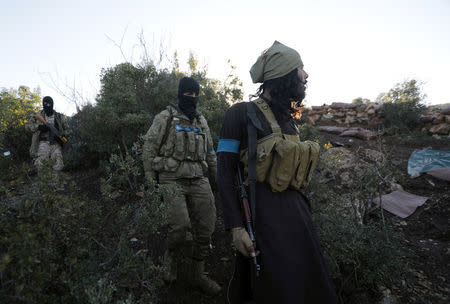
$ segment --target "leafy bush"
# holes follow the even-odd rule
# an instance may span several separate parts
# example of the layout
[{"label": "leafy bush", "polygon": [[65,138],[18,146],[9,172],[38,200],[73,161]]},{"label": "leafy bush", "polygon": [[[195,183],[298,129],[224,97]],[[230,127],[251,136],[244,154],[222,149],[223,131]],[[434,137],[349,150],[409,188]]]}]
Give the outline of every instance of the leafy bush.
[{"label": "leafy bush", "polygon": [[339,154],[330,156],[323,153],[321,159],[308,189],[309,195],[313,209],[313,216],[332,276],[335,280],[337,292],[343,303],[352,303],[361,302],[360,296],[367,297],[367,303],[371,303],[380,295],[379,286],[391,287],[394,283],[399,282],[404,272],[404,253],[397,248],[398,241],[401,237],[400,233],[396,232],[392,224],[383,214],[382,210],[371,213],[367,212],[372,206],[373,194],[383,190],[378,185],[388,186],[382,182],[384,176],[388,174],[389,166],[385,164],[377,167],[369,163],[362,167],[360,172],[354,174],[355,185],[349,189],[343,189],[340,180],[342,174],[340,170],[341,160]]},{"label": "leafy bush", "polygon": [[12,156],[16,159],[21,160],[29,158],[29,149],[31,142],[31,134],[25,130],[24,125],[31,115],[36,112],[41,99],[39,89],[37,89],[33,92],[27,87],[21,86],[18,90],[12,89],[9,90],[3,89],[0,94],[0,150],[11,151]]},{"label": "leafy bush", "polygon": [[420,116],[425,113],[425,107],[423,104],[403,103],[389,103],[383,105],[384,126],[385,125],[391,133],[398,134],[410,133],[416,128],[421,125]]},{"label": "leafy bush", "polygon": [[354,104],[369,104],[370,102],[370,100],[366,98],[358,97],[352,100],[353,105]]},{"label": "leafy bush", "polygon": [[108,167],[108,177],[102,181],[102,196],[96,201],[88,199],[74,183],[69,184],[64,174],[57,179],[48,166],[31,184],[25,171],[11,173],[15,178],[1,184],[0,191],[0,288],[0,302],[75,303],[131,303],[137,297],[144,301],[153,301],[161,284],[160,275],[161,269],[153,263],[156,257],[155,248],[150,247],[150,241],[157,236],[166,221],[166,209],[160,198],[165,189],[143,181],[138,145],[123,157],[112,155]]},{"label": "leafy bush", "polygon": [[379,96],[376,100],[383,102],[382,112],[384,119],[384,124],[391,133],[400,134],[409,133],[421,124],[420,117],[426,110],[426,106],[422,103],[425,96],[421,91],[421,84],[415,79],[398,84],[387,93]]},{"label": "leafy bush", "polygon": [[[151,61],[136,66],[130,63],[123,63],[101,71],[101,88],[95,105],[87,105],[69,120],[69,126],[72,133],[67,151],[66,164],[73,168],[95,163],[99,160],[107,160],[111,153],[121,151],[125,154],[137,140],[139,136],[146,133],[152,122],[153,117],[165,108],[171,103],[177,104],[178,81],[187,74],[177,71],[176,65],[169,69],[158,69]],[[224,82],[208,78],[206,70],[197,71],[194,64],[190,75],[199,81],[201,88],[199,109],[207,120],[210,127],[213,139],[217,142],[223,117],[229,106],[228,102],[233,102],[242,98],[241,84],[232,71]],[[195,63],[195,57],[191,57],[190,64]]]},{"label": "leafy bush", "polygon": [[[335,203],[325,208],[315,208],[314,220],[319,229],[319,235],[332,276],[335,280],[337,293],[343,303],[354,303],[362,294],[372,299],[367,302],[372,303],[379,295],[380,286],[392,287],[392,285],[399,282],[404,270],[403,253],[397,248],[397,242],[400,238],[389,223],[385,226],[378,219],[372,219],[362,226],[344,216]],[[387,233],[390,239],[385,238]]]},{"label": "leafy bush", "polygon": [[10,170],[10,168],[13,164],[13,161],[11,157],[10,156],[6,156],[2,153],[0,153],[0,172],[2,172],[2,174],[0,176],[0,184],[8,179]]},{"label": "leafy bush", "polygon": [[318,128],[310,124],[305,123],[305,124],[300,125],[299,128],[300,133],[299,134],[301,140],[304,141],[306,140],[317,141],[319,140],[319,132]]}]

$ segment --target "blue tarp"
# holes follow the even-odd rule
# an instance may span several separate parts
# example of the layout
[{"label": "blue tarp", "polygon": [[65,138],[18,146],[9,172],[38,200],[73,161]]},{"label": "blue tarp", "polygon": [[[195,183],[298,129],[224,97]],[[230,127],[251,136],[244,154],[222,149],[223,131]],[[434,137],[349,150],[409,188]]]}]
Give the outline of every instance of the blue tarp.
[{"label": "blue tarp", "polygon": [[411,155],[408,161],[408,174],[414,177],[422,173],[432,170],[442,168],[450,168],[450,150],[440,150],[424,149],[426,150],[414,151]]}]

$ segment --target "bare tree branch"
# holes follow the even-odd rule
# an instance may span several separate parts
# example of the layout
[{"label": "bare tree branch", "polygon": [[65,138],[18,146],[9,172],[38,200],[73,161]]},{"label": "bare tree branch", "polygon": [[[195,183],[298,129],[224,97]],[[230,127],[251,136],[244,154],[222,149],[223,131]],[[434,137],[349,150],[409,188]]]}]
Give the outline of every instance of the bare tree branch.
[{"label": "bare tree branch", "polygon": [[129,62],[129,61],[123,50],[123,44],[124,38],[128,28],[128,26],[127,26],[124,31],[121,38],[120,43],[117,43],[114,39],[110,38],[107,34],[105,34],[106,38],[111,42],[120,50],[122,57],[125,62]]},{"label": "bare tree branch", "polygon": [[45,84],[55,91],[69,102],[74,104],[77,112],[79,112],[83,106],[90,102],[88,97],[84,94],[82,90],[77,88],[76,82],[74,77],[72,85],[68,82],[67,77],[64,81],[60,80],[62,79],[56,67],[54,74],[57,76],[53,76],[53,73],[47,72],[39,72]]}]

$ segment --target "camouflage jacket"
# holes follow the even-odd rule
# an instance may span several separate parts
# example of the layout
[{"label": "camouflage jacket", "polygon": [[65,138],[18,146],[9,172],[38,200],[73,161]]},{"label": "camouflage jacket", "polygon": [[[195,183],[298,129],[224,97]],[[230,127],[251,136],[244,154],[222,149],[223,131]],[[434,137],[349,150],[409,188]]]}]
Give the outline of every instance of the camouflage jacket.
[{"label": "camouflage jacket", "polygon": [[208,171],[215,179],[217,171],[217,161],[209,128],[206,120],[200,113],[192,122],[174,105],[170,105],[163,111],[155,116],[152,125],[146,134],[143,152],[143,162],[145,171],[147,178],[155,178],[156,172],[175,178],[192,178],[205,176]]},{"label": "camouflage jacket", "polygon": [[[31,157],[35,157],[39,146],[39,137],[41,132],[38,129],[39,125],[43,124],[39,120],[35,118],[35,114],[26,122],[25,126],[27,130],[33,133],[32,138],[32,142],[30,148],[30,153]],[[66,135],[68,128],[66,119],[64,115],[55,111],[54,112],[55,122],[55,126],[62,135]],[[39,113],[45,118],[45,113],[42,109]]]}]

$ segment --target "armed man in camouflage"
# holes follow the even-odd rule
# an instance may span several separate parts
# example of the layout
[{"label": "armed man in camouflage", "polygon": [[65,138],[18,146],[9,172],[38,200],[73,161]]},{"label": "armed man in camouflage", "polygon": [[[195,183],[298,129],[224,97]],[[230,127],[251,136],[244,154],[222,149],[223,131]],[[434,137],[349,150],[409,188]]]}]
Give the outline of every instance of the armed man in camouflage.
[{"label": "armed man in camouflage", "polygon": [[155,117],[152,125],[146,135],[143,153],[143,160],[146,178],[155,180],[173,190],[163,198],[169,208],[168,225],[168,246],[165,257],[168,262],[168,269],[164,276],[164,280],[168,283],[174,282],[177,278],[177,268],[181,255],[181,250],[186,240],[186,234],[191,226],[194,244],[192,260],[192,278],[190,282],[207,294],[212,295],[218,294],[221,290],[220,286],[204,274],[205,259],[210,243],[210,239],[215,227],[216,213],[214,199],[207,176],[208,172],[215,180],[217,172],[217,161],[209,128],[206,119],[196,110],[200,88],[197,81],[189,77],[185,77],[179,82],[178,95],[178,105],[171,104]]},{"label": "armed man in camouflage", "polygon": [[54,104],[53,99],[49,96],[45,96],[43,99],[43,110],[42,110],[31,117],[26,124],[26,129],[33,132],[32,139],[32,143],[30,149],[30,154],[34,159],[34,163],[39,172],[45,160],[54,160],[53,171],[58,172],[62,170],[64,165],[63,163],[62,146],[64,143],[61,139],[65,140],[64,135],[67,129],[66,121],[64,116],[53,109]]}]

